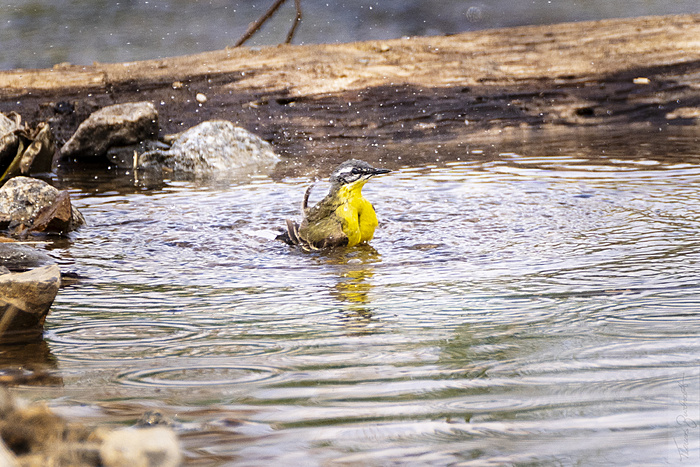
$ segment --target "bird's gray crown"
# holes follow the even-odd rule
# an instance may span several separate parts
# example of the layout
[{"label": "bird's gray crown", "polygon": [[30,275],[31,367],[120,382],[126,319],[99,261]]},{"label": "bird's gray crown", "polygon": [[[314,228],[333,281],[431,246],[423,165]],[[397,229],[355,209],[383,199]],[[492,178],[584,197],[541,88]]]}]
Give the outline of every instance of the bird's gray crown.
[{"label": "bird's gray crown", "polygon": [[390,172],[385,169],[378,169],[363,161],[353,159],[344,162],[335,169],[331,175],[330,179],[331,183],[340,185],[352,183],[364,177],[367,179],[373,175],[382,173]]}]

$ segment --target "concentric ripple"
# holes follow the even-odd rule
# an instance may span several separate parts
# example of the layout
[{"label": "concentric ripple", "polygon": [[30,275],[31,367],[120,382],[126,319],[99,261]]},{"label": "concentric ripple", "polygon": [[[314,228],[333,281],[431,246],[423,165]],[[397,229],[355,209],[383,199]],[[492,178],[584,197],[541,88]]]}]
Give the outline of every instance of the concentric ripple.
[{"label": "concentric ripple", "polygon": [[127,386],[186,388],[216,386],[228,386],[236,384],[259,382],[271,378],[279,371],[268,367],[261,367],[229,365],[223,363],[216,365],[195,364],[184,366],[174,367],[142,369],[124,372],[117,375],[115,379],[119,384]]},{"label": "concentric ripple", "polygon": [[59,327],[48,332],[47,337],[50,341],[67,345],[86,345],[103,348],[110,347],[121,348],[129,346],[151,346],[186,339],[201,339],[207,335],[209,331],[189,324],[173,322],[116,321],[112,320],[93,320],[87,324]]}]

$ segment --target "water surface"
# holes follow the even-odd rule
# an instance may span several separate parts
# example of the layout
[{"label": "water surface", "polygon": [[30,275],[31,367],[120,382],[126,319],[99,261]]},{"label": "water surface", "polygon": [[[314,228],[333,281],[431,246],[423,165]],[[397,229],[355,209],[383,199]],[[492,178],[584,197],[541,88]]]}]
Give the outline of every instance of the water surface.
[{"label": "water surface", "polygon": [[[97,424],[133,424],[145,411],[158,411],[173,420],[189,461],[202,465],[328,465],[555,463],[559,464],[666,463],[694,465],[700,456],[698,427],[685,434],[683,423],[697,422],[700,405],[700,289],[697,278],[700,274],[700,168],[696,135],[658,136],[659,154],[620,144],[553,153],[535,141],[516,152],[485,153],[473,148],[434,164],[400,166],[397,160],[384,161],[398,170],[370,181],[364,191],[377,210],[381,222],[372,245],[327,253],[304,253],[272,240],[286,217],[295,217],[309,177],[265,174],[218,182],[169,181],[149,189],[127,175],[75,175],[56,182],[68,186],[90,225],[48,248],[64,268],[84,278],[61,290],[49,317],[42,357],[36,357],[63,385],[20,389],[24,398],[45,400],[68,419]],[[311,201],[319,200],[327,186],[317,182]]]}]

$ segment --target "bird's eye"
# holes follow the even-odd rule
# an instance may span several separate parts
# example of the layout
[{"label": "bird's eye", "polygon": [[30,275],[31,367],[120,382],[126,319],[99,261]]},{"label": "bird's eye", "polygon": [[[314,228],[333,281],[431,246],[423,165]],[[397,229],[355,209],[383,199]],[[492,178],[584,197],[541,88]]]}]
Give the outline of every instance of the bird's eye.
[{"label": "bird's eye", "polygon": [[352,168],[352,173],[355,174],[361,174],[362,172],[363,171],[359,168],[356,167]]}]

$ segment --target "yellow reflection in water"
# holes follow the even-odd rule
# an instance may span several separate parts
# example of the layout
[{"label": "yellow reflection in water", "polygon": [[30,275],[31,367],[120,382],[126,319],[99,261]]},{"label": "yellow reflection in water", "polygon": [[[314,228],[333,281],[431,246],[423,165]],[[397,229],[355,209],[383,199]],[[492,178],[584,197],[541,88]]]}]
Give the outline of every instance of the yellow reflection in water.
[{"label": "yellow reflection in water", "polygon": [[328,258],[328,264],[337,265],[338,281],[330,292],[332,296],[345,305],[342,310],[344,324],[350,334],[364,333],[368,332],[367,326],[371,323],[373,314],[371,303],[371,292],[373,287],[371,280],[374,274],[374,264],[380,261],[381,256],[371,245],[360,245]]}]

